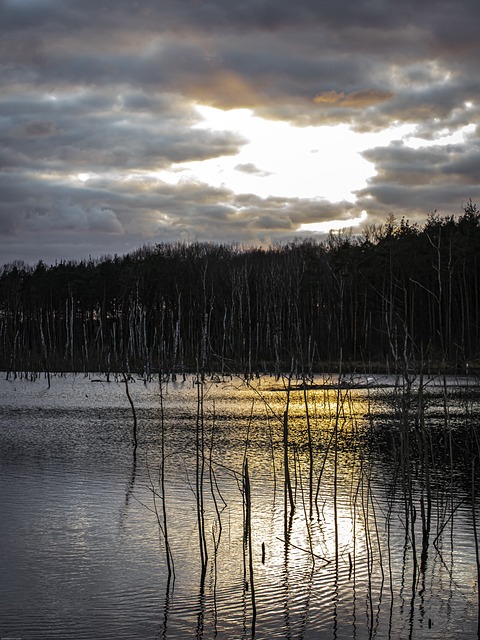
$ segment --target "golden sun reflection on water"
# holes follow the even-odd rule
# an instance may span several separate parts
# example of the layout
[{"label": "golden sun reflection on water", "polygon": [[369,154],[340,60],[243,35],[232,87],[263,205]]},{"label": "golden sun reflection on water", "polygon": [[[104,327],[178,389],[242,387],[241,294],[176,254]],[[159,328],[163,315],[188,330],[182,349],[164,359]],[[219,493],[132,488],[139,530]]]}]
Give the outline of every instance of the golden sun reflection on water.
[{"label": "golden sun reflection on water", "polygon": [[[338,388],[330,379],[304,390],[280,381],[267,377],[247,383],[236,378],[225,384],[206,382],[202,415],[205,440],[205,466],[203,479],[205,532],[208,554],[206,574],[202,584],[195,479],[197,386],[172,385],[166,390],[165,409],[167,444],[165,496],[171,546],[175,565],[175,616],[169,623],[172,630],[194,615],[205,625],[205,637],[214,637],[216,620],[225,637],[239,637],[239,619],[247,629],[253,620],[253,585],[261,637],[302,637],[301,627],[307,619],[310,630],[329,629],[335,624],[347,626],[363,612],[363,628],[372,629],[374,607],[388,624],[391,600],[405,602],[405,584],[412,582],[413,564],[410,527],[405,509],[405,497],[395,481],[395,467],[372,454],[370,433],[384,418],[378,418],[375,391],[368,388]],[[139,452],[133,492],[125,519],[128,535],[135,535],[142,558],[155,558],[161,576],[165,551],[155,514],[152,510],[152,497]],[[152,479],[159,494],[158,475],[159,420],[157,412],[158,390],[137,385],[135,403],[141,408],[143,393],[150,412],[140,426]],[[433,544],[437,531],[431,531],[429,569],[431,609],[439,593],[444,595],[452,569],[436,559]],[[455,545],[455,575],[464,590],[475,588],[475,566],[467,543]],[[251,524],[253,583],[249,569],[249,552],[245,540],[245,510],[242,481],[245,458],[249,463],[251,486]],[[285,498],[284,415],[288,405],[288,461],[294,506],[293,516]],[[415,522],[418,563],[422,552],[421,517]],[[431,521],[450,517],[442,504]],[[414,495],[416,514],[420,514],[418,494]],[[403,612],[394,614],[405,624],[406,616]],[[357,637],[368,637],[363,630]],[[183,627],[175,637],[182,637]]]},{"label": "golden sun reflection on water", "polygon": [[[373,501],[368,488],[368,473],[357,439],[359,432],[366,429],[370,403],[367,389],[353,391],[336,388],[291,389],[289,393],[276,383],[268,387],[259,383],[247,388],[240,407],[236,398],[236,412],[249,417],[243,427],[244,446],[239,446],[235,456],[229,453],[229,466],[241,471],[245,455],[254,471],[252,478],[252,530],[257,573],[262,584],[283,572],[295,575],[314,567],[332,578],[332,573],[348,576],[356,570],[358,575],[365,572],[366,556],[376,554]],[[288,462],[295,508],[291,517],[289,505],[285,503],[284,415],[288,404]],[[241,530],[243,513],[237,510],[237,528]],[[219,413],[227,411],[219,399],[216,409]],[[262,544],[265,549],[265,557],[262,563]],[[361,560],[364,567],[355,566]]]}]

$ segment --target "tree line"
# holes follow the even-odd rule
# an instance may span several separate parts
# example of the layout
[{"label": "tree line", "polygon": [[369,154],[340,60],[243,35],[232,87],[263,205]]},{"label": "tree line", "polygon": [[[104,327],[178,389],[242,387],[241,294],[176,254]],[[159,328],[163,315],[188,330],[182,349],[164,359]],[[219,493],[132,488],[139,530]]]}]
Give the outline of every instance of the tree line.
[{"label": "tree line", "polygon": [[265,248],[195,242],[163,244],[141,248],[131,254],[84,261],[63,261],[47,267],[41,260],[33,267],[20,262],[3,265],[0,276],[0,368],[10,374],[38,371],[136,372],[147,375],[158,371],[174,374],[191,371],[244,373],[292,371],[305,375],[337,367],[341,360],[344,368],[364,366],[393,370],[400,362],[433,366],[463,366],[479,358],[480,342],[479,262],[480,258],[480,213],[470,201],[459,216],[429,215],[422,226],[389,217],[384,224],[369,226],[359,237],[348,233],[332,234],[324,241],[307,240]]}]

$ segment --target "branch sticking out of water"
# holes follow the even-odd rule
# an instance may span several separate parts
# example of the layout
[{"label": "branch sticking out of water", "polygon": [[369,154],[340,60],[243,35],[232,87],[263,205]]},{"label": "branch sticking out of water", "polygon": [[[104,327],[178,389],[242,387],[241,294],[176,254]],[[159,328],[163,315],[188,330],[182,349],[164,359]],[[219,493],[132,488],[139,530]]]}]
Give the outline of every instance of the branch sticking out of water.
[{"label": "branch sticking out of water", "polygon": [[133,442],[135,449],[138,445],[137,434],[137,419],[135,407],[129,391],[129,384],[127,375],[123,371],[123,381],[124,381],[127,398],[131,407],[133,419],[133,433],[132,431],[133,438]]},{"label": "branch sticking out of water", "polygon": [[252,537],[251,524],[251,493],[249,471],[247,458],[244,465],[244,489],[245,511],[245,542],[248,547],[249,571],[250,588],[252,605],[252,638],[255,634],[256,608],[253,562]]},{"label": "branch sticking out of water", "polygon": [[288,545],[289,546],[309,555],[313,556],[313,557],[322,561],[327,565],[331,563],[331,561],[324,557],[313,553],[311,550],[302,548],[292,543],[290,540],[286,541],[280,537],[276,537],[276,539],[283,543]]}]

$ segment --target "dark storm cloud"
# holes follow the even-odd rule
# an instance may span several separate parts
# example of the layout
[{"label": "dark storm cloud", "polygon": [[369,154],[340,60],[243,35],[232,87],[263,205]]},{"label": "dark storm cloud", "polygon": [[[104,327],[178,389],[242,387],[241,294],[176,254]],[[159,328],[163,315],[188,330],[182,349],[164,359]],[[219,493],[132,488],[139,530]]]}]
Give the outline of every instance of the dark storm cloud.
[{"label": "dark storm cloud", "polygon": [[[480,83],[478,79],[480,3],[476,0],[359,0],[298,0],[248,0],[234,4],[220,0],[101,0],[0,0],[0,259],[62,257],[62,246],[68,256],[130,251],[143,242],[191,238],[259,243],[293,238],[302,224],[342,219],[346,224],[366,208],[371,220],[380,220],[390,211],[422,220],[431,209],[457,213],[463,201],[480,199],[480,145],[474,128],[479,122]],[[154,173],[176,168],[179,163],[235,155],[245,142],[238,134],[201,129],[195,102],[224,108],[249,107],[262,116],[303,125],[346,123],[357,131],[370,132],[405,123],[416,126],[416,138],[429,143],[416,149],[400,142],[364,152],[375,174],[353,202],[330,203],[322,199],[260,198],[185,180],[175,185],[164,183]],[[239,163],[236,171],[261,177],[269,174],[253,163]],[[441,140],[469,125],[468,135],[447,146]]]}]

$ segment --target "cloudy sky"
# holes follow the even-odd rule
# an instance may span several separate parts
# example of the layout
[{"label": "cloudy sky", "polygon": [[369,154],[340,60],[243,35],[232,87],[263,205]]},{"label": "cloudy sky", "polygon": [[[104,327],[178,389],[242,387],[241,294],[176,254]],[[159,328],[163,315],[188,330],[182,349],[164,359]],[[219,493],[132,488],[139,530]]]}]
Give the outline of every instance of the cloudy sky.
[{"label": "cloudy sky", "polygon": [[129,253],[145,243],[200,240],[260,245],[324,233],[327,229],[383,222],[389,213],[421,223],[433,209],[442,215],[459,213],[467,200],[480,201],[480,142],[478,125],[480,109],[480,3],[476,0],[257,0],[0,0],[0,265],[18,259],[31,263]]}]

